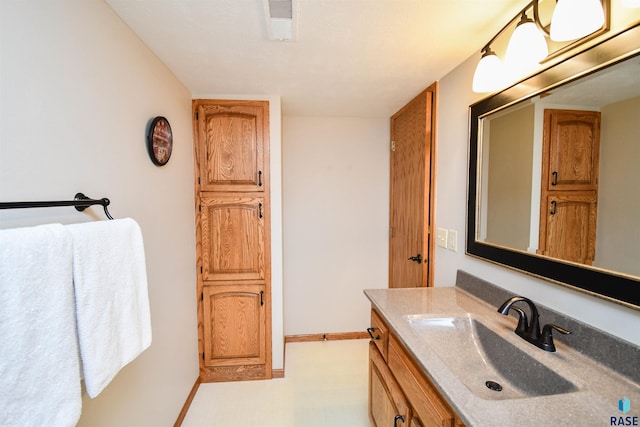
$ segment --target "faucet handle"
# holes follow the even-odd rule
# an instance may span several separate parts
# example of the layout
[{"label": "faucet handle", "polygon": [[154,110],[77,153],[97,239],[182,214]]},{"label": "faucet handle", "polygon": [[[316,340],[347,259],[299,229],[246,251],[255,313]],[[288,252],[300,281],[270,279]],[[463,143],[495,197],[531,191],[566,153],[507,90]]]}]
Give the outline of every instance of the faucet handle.
[{"label": "faucet handle", "polygon": [[552,330],[554,329],[559,332],[566,335],[571,334],[570,331],[557,325],[553,324],[544,325],[540,339],[540,343],[543,349],[551,352],[555,352],[555,346],[553,341]]}]

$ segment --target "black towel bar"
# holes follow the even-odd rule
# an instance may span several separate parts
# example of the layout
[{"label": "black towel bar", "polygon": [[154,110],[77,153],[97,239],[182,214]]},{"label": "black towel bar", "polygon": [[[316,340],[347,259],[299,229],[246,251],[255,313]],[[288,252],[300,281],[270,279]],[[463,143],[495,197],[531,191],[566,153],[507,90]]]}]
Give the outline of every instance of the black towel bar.
[{"label": "black towel bar", "polygon": [[103,206],[105,214],[111,221],[113,218],[108,211],[107,207],[110,203],[109,198],[96,199],[92,199],[86,196],[82,193],[77,193],[72,201],[37,201],[15,202],[0,202],[0,209],[16,209],[35,208],[50,207],[73,206],[79,211],[83,211],[88,207],[94,205],[99,205]]}]

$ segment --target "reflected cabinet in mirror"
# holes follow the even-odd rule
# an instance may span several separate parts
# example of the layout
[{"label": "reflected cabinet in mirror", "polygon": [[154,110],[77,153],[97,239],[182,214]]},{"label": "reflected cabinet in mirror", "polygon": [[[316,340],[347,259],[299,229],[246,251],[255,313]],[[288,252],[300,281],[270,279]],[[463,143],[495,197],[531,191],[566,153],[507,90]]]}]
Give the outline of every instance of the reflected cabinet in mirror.
[{"label": "reflected cabinet in mirror", "polygon": [[471,106],[467,241],[467,253],[640,309],[640,26],[635,26],[528,79],[515,86]]}]

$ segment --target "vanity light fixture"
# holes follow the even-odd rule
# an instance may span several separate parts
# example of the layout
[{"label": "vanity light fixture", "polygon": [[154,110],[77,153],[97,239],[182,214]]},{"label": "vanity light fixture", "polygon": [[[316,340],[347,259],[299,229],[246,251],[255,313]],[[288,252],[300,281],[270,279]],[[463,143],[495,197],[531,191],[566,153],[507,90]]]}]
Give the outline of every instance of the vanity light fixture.
[{"label": "vanity light fixture", "polygon": [[[541,22],[539,10],[542,0],[532,0],[493,37],[482,49],[482,57],[476,69],[473,80],[473,91],[478,93],[485,92],[493,92],[505,87],[539,66],[549,55],[547,38],[556,41],[568,41],[581,39],[601,29],[606,29],[605,20],[605,9],[609,10],[611,0],[557,0],[549,25],[545,25]],[[506,52],[504,64],[491,48],[494,43],[507,29],[511,28],[518,18],[520,18],[510,38]],[[533,13],[533,20],[527,14],[531,9]],[[640,2],[640,0],[624,0],[632,2]]]}]

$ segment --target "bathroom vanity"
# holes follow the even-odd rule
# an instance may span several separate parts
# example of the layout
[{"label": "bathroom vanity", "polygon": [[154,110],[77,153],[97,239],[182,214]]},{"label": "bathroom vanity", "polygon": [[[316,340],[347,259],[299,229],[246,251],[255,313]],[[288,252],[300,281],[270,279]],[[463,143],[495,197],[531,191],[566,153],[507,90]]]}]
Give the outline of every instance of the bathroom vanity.
[{"label": "bathroom vanity", "polygon": [[[619,410],[619,402],[640,402],[640,382],[636,373],[640,352],[637,347],[544,308],[540,312],[540,323],[552,322],[573,330],[571,335],[554,335],[557,352],[545,351],[529,343],[514,333],[517,323],[516,318],[499,314],[495,303],[474,296],[472,292],[458,286],[442,288],[383,289],[364,291],[372,304],[369,373],[369,414],[373,426],[469,426],[612,425],[612,418],[637,417],[640,412],[633,408],[625,413]],[[490,288],[496,298],[504,298],[503,291]]]}]

